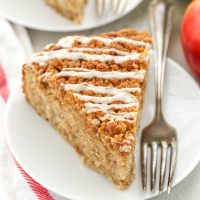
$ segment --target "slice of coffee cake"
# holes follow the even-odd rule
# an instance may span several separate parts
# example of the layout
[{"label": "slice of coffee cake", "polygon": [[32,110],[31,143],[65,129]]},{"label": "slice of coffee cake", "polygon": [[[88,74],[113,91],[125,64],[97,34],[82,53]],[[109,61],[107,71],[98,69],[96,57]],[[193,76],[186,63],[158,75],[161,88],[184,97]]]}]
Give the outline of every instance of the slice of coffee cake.
[{"label": "slice of coffee cake", "polygon": [[62,15],[67,18],[79,24],[81,23],[83,18],[85,6],[87,2],[87,0],[45,0],[46,4],[48,5]]},{"label": "slice of coffee cake", "polygon": [[127,29],[116,32],[105,33],[98,36],[92,36],[88,37],[80,36],[70,36],[63,38],[56,44],[50,44],[42,51],[37,53],[24,64],[23,69],[23,90],[27,100],[36,110],[39,114],[49,121],[50,124],[58,130],[63,136],[77,151],[86,165],[105,175],[120,189],[127,188],[134,178],[134,151],[136,140],[136,133],[138,128],[144,100],[144,94],[146,85],[147,71],[149,63],[149,54],[151,39],[148,34],[144,32],[138,32],[131,29]]}]

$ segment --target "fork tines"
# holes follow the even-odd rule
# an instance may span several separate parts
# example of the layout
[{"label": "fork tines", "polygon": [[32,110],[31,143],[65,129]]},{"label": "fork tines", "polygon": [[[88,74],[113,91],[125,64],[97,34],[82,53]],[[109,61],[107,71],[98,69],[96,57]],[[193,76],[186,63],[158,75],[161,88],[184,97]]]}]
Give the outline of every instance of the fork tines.
[{"label": "fork tines", "polygon": [[126,4],[126,1],[128,0],[96,0],[97,12],[100,15],[105,14],[107,12],[111,2],[112,2],[112,11],[117,14],[121,14]]},{"label": "fork tines", "polygon": [[168,178],[167,189],[168,193],[170,192],[172,181],[174,175],[176,162],[176,153],[177,149],[176,142],[171,142],[169,145],[167,142],[163,141],[159,144],[155,142],[147,143],[145,142],[141,144],[142,148],[141,149],[141,159],[142,179],[143,189],[145,193],[147,190],[147,177],[148,161],[148,150],[150,149],[151,158],[149,158],[151,160],[150,163],[150,188],[152,193],[156,192],[155,191],[156,183],[156,176],[157,166],[159,165],[158,160],[158,149],[160,148],[161,155],[160,156],[160,169],[159,186],[159,190],[160,194],[163,191],[165,183],[166,172],[167,166],[167,162],[168,158],[170,159],[169,164],[169,173]]}]

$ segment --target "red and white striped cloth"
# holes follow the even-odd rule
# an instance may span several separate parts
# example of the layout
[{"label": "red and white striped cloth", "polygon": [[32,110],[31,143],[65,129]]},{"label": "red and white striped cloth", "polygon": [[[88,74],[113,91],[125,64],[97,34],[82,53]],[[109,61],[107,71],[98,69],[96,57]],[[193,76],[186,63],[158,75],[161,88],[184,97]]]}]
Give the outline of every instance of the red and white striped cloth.
[{"label": "red and white striped cloth", "polygon": [[6,103],[8,99],[10,94],[21,79],[21,68],[24,61],[32,52],[31,46],[26,29],[18,25],[12,24],[0,17],[0,26],[1,24],[0,33],[0,199],[3,200],[66,200],[66,199],[48,190],[39,184],[30,177],[21,167],[17,162],[8,148],[4,134],[4,119]]}]

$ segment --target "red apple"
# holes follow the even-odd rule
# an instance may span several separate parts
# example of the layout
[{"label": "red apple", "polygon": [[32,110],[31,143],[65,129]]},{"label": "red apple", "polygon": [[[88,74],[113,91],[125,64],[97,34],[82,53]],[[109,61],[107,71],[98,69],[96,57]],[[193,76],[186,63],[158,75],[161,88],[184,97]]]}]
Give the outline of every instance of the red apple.
[{"label": "red apple", "polygon": [[183,18],[181,29],[181,39],[184,52],[186,58],[191,69],[200,81],[200,0],[193,0],[187,9]]}]

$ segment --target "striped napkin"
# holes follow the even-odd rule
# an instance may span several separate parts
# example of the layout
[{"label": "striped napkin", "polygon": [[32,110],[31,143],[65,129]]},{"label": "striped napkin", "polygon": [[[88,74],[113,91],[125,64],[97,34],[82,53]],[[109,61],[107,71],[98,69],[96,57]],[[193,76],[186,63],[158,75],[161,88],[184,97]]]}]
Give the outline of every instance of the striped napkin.
[{"label": "striped napkin", "polygon": [[0,31],[0,199],[3,200],[66,200],[65,198],[61,197],[45,188],[32,179],[21,167],[17,162],[10,151],[5,138],[4,131],[4,120],[6,103],[9,97],[9,95],[15,88],[18,82],[21,81],[21,68],[23,63],[26,58],[32,54],[32,49],[31,45],[26,29],[18,25],[11,23],[0,17],[0,22],[1,26]]}]

